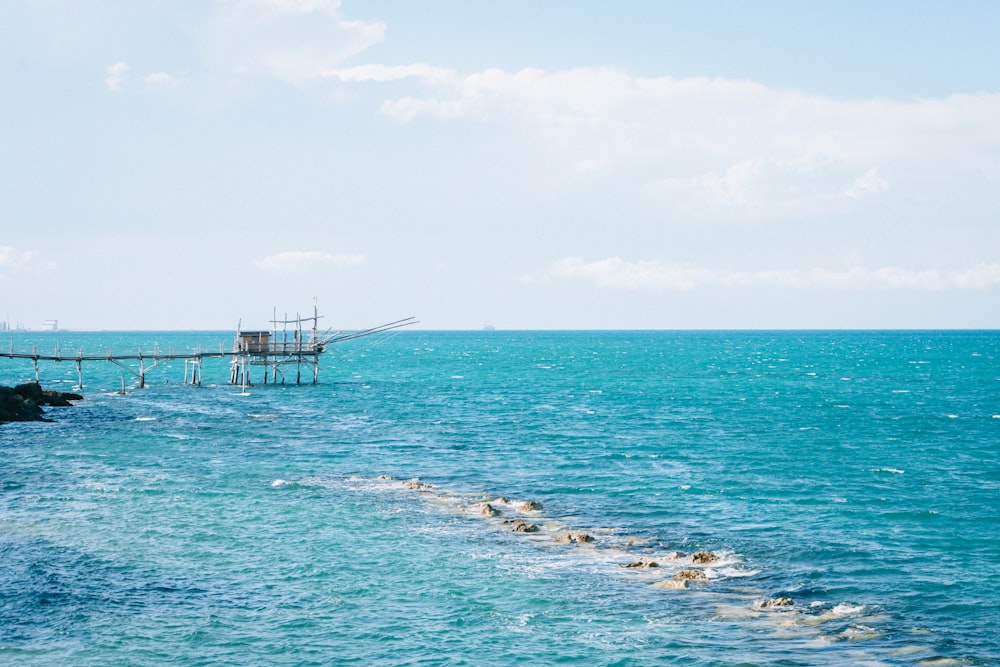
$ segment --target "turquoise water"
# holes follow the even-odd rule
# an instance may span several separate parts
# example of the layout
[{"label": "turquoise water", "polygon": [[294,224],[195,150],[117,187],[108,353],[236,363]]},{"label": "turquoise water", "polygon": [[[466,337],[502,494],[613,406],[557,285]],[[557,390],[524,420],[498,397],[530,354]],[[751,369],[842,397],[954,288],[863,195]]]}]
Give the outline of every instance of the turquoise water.
[{"label": "turquoise water", "polygon": [[[151,371],[147,388],[116,396],[122,371],[109,364],[84,365],[84,401],[73,408],[48,410],[55,423],[0,425],[0,663],[15,665],[998,665],[1000,657],[1000,332],[407,332],[392,337],[346,343],[325,354],[320,385],[231,387],[226,362],[206,362],[203,387],[182,385],[183,363]],[[219,347],[232,341],[227,333],[71,333],[15,335],[15,348],[106,349]],[[73,364],[41,364],[44,386],[65,391],[78,381]],[[0,385],[34,379],[30,362],[0,359]],[[683,569],[699,569],[707,578],[678,591],[653,586]],[[556,542],[568,530],[593,536],[589,544]],[[534,534],[511,531],[515,517],[540,527]],[[715,553],[713,563],[693,564],[692,553]],[[481,501],[490,501],[502,516],[481,516]],[[658,568],[623,568],[644,558],[657,561]],[[764,601],[790,597],[791,605],[767,608]],[[542,510],[518,509],[527,499],[541,503]]]}]

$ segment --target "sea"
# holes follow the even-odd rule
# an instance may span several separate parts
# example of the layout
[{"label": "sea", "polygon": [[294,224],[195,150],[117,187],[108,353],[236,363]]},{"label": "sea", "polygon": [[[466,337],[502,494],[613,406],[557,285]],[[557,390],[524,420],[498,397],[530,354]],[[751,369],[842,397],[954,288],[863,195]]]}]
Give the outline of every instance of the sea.
[{"label": "sea", "polygon": [[[625,666],[1000,665],[1000,331],[430,331],[406,330],[333,345],[321,358],[320,383],[251,375],[252,387],[232,386],[227,360],[204,361],[201,386],[186,384],[184,362],[146,364],[146,388],[139,389],[132,371],[107,362],[82,363],[83,400],[73,407],[46,409],[53,422],[0,424],[0,664],[18,666],[195,665],[578,665]],[[0,347],[44,353],[212,350],[233,345],[228,332],[12,332]],[[74,362],[42,362],[38,377],[45,388],[71,392],[80,379]],[[35,380],[31,361],[0,358],[0,385]]]}]

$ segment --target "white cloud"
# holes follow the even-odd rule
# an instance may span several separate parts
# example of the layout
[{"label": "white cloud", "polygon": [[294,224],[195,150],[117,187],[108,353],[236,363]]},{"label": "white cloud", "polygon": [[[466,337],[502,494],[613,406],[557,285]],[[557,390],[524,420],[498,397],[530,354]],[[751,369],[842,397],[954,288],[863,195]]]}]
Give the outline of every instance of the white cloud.
[{"label": "white cloud", "polygon": [[206,52],[215,65],[239,76],[264,76],[290,82],[299,83],[321,77],[350,57],[383,40],[386,27],[384,23],[349,20],[340,17],[340,2],[317,0],[238,0],[225,3],[205,34],[204,44]]},{"label": "white cloud", "polygon": [[433,66],[426,64],[419,63],[410,65],[391,66],[371,64],[331,70],[324,73],[324,76],[337,79],[344,82],[383,82],[398,81],[410,78],[418,79],[430,84],[454,83],[459,79],[453,70]]},{"label": "white cloud", "polygon": [[889,183],[884,179],[879,176],[876,168],[872,168],[857,178],[846,192],[846,196],[854,198],[858,198],[868,196],[876,196],[885,191],[889,188]]},{"label": "white cloud", "polygon": [[552,275],[562,278],[580,279],[607,287],[627,289],[690,290],[713,279],[711,272],[703,269],[694,269],[644,260],[629,262],[616,257],[587,262],[580,258],[567,258],[557,261],[551,268]]},{"label": "white cloud", "polygon": [[148,90],[157,91],[162,91],[175,89],[183,84],[183,79],[164,72],[155,72],[144,77],[143,82]]},{"label": "white cloud", "polygon": [[553,277],[572,280],[580,280],[615,289],[666,291],[686,291],[704,287],[745,287],[764,286],[798,288],[893,289],[943,290],[948,289],[985,289],[1000,285],[1000,263],[982,263],[966,269],[939,269],[917,270],[898,267],[867,268],[857,267],[839,271],[824,269],[790,269],[741,271],[698,268],[651,260],[628,261],[614,257],[588,262],[575,256],[554,262],[548,273]]},{"label": "white cloud", "polygon": [[568,168],[582,175],[635,165],[641,167],[649,195],[669,201],[689,200],[692,206],[720,207],[774,217],[791,217],[821,212],[833,201],[844,207],[861,205],[901,186],[916,198],[929,183],[955,181],[1000,182],[1000,158],[993,148],[1000,143],[1000,94],[956,95],[938,99],[895,100],[844,100],[770,88],[748,81],[717,78],[637,77],[614,68],[583,68],[555,71],[530,68],[512,72],[492,68],[466,75],[424,64],[389,66],[372,64],[327,72],[344,83],[375,82],[383,85],[381,112],[405,124],[422,118],[447,119],[469,118],[484,122],[515,121],[535,130],[549,145],[566,156]]},{"label": "white cloud", "polygon": [[330,265],[343,267],[361,265],[364,261],[364,256],[355,254],[337,255],[316,251],[285,251],[253,261],[255,265],[264,269],[289,272],[307,271],[325,265]]},{"label": "white cloud", "polygon": [[107,68],[107,75],[104,81],[106,88],[112,92],[123,92],[126,73],[128,72],[129,66],[123,62],[117,62]]},{"label": "white cloud", "polygon": [[35,250],[19,250],[10,246],[0,246],[0,273],[11,275],[21,273],[37,274],[53,271],[57,266],[56,262],[42,258]]},{"label": "white cloud", "polygon": [[324,12],[330,14],[335,14],[341,4],[339,0],[243,0],[237,4],[252,5],[256,5],[265,8],[273,9],[280,12],[297,13],[301,13]]}]

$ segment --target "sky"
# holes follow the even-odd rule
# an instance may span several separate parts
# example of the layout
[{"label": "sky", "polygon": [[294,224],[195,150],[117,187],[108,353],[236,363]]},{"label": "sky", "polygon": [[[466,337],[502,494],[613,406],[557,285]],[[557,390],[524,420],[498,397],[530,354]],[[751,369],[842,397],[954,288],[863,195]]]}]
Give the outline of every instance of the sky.
[{"label": "sky", "polygon": [[970,0],[625,2],[510,0],[499,2],[383,0],[9,0],[0,29],[0,320],[34,329],[55,318],[63,329],[227,329],[266,325],[272,314],[310,314],[315,300],[328,326],[354,330],[414,315],[423,329],[649,329],[1000,328],[1000,3]]}]

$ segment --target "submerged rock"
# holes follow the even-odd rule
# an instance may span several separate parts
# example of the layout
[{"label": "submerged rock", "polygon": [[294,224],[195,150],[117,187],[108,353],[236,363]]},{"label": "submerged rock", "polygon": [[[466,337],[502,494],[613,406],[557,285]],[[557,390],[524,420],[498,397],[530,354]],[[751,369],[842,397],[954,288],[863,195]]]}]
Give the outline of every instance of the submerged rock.
[{"label": "submerged rock", "polygon": [[522,512],[526,512],[539,511],[543,509],[541,502],[530,500],[521,503],[517,506],[517,510]]},{"label": "submerged rock", "polygon": [[790,597],[779,597],[755,601],[752,605],[754,609],[763,610],[790,607],[795,603]]},{"label": "submerged rock", "polygon": [[692,562],[695,564],[709,564],[719,560],[719,556],[707,551],[701,551],[692,555]]},{"label": "submerged rock", "polygon": [[554,541],[565,544],[578,543],[590,543],[594,541],[594,538],[589,534],[578,532],[571,532],[569,533],[565,533],[557,537]]},{"label": "submerged rock", "polygon": [[377,477],[378,482],[379,481],[392,481],[394,478],[390,475],[381,475]]},{"label": "submerged rock", "polygon": [[624,541],[623,547],[629,548],[638,546],[642,546],[648,544],[650,540],[648,538],[634,537],[630,537]]},{"label": "submerged rock", "polygon": [[659,588],[676,590],[677,589],[685,589],[689,587],[689,580],[685,579],[666,579],[653,584],[653,586]]},{"label": "submerged rock", "polygon": [[416,480],[411,480],[402,483],[405,488],[411,490],[425,490],[433,488],[433,485]]},{"label": "submerged rock", "polygon": [[660,568],[659,564],[654,560],[646,558],[640,558],[639,560],[624,564],[620,567],[631,569],[643,569]]},{"label": "submerged rock", "polygon": [[538,525],[534,524],[526,523],[516,525],[513,529],[513,532],[524,533],[532,533],[539,532],[540,529]]},{"label": "submerged rock", "polygon": [[673,574],[673,579],[677,581],[704,581],[708,579],[704,571],[697,569],[684,569]]}]

